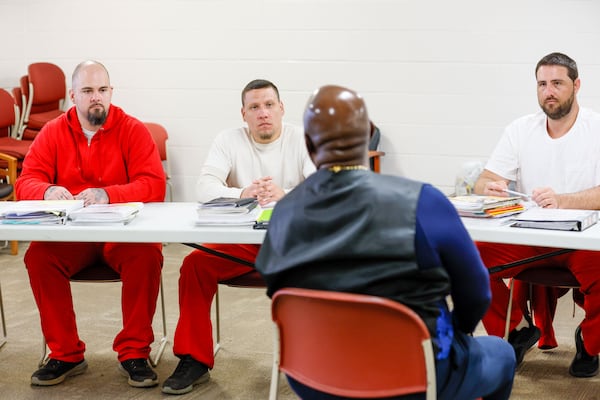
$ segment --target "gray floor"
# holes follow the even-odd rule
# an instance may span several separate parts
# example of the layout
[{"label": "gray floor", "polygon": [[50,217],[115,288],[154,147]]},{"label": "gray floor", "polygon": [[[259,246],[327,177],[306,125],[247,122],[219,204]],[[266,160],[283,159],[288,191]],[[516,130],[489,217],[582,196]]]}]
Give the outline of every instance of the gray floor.
[{"label": "gray floor", "polygon": [[[41,336],[37,311],[28,283],[22,259],[28,243],[21,243],[19,255],[12,257],[7,249],[0,250],[0,281],[4,302],[9,341],[0,350],[0,399],[123,399],[174,398],[161,393],[159,388],[143,389],[130,388],[117,371],[117,362],[111,344],[120,324],[120,284],[100,284],[76,283],[72,285],[81,339],[87,343],[86,358],[90,367],[85,374],[71,378],[56,387],[40,388],[30,386],[29,379],[37,364],[41,350]],[[178,399],[264,399],[268,398],[272,356],[272,327],[269,314],[269,302],[262,289],[238,289],[221,287],[222,301],[222,348],[218,354],[210,381],[186,395],[174,397]],[[573,330],[584,315],[578,309],[573,317],[572,302],[566,297],[561,300],[555,325],[559,342],[558,349],[543,352],[535,348],[526,355],[524,363],[518,368],[512,399],[600,399],[600,378],[578,379],[570,377],[567,371],[574,353]],[[182,259],[190,250],[181,244],[170,244],[164,248],[165,260],[163,275],[166,299],[168,329],[171,339],[178,318],[177,295],[178,269]],[[170,342],[157,369],[161,382],[168,377],[177,363]],[[296,398],[281,379],[280,398],[284,400]],[[160,337],[160,318],[157,313],[155,324],[156,338]]]}]

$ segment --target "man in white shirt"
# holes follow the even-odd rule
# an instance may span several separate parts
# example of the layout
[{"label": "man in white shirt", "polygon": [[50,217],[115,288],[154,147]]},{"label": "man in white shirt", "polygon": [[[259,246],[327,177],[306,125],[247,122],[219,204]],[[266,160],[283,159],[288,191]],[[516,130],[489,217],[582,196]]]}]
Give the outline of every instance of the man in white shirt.
[{"label": "man in white shirt", "polygon": [[[277,201],[314,171],[315,167],[308,154],[302,128],[283,123],[284,106],[280,99],[277,87],[271,82],[264,80],[252,80],[242,91],[242,117],[248,126],[221,132],[214,141],[202,170],[197,187],[199,201],[207,201],[217,197],[256,198],[263,206]],[[239,276],[252,271],[251,267],[195,249],[184,260],[180,271],[179,290],[180,316],[174,338],[174,354],[181,359],[174,373],[163,383],[162,392],[170,394],[183,394],[191,391],[195,385],[207,381],[214,364],[212,328],[210,317],[210,308],[219,281]],[[261,246],[250,244],[204,244],[204,246],[253,264]]]},{"label": "man in white shirt", "polygon": [[[536,66],[537,94],[542,111],[518,119],[508,126],[474,187],[477,194],[504,196],[509,183],[514,181],[517,191],[527,193],[539,207],[552,208],[600,209],[600,114],[579,106],[576,96],[581,84],[575,61],[562,53],[551,53],[540,60]],[[585,302],[579,300],[587,315],[574,334],[577,352],[569,370],[570,374],[577,377],[590,377],[598,374],[598,354],[600,350],[600,252],[586,251],[576,251],[500,272],[491,275],[492,305],[482,321],[489,334],[503,336],[509,292],[502,278],[510,278],[524,269],[550,265],[563,265],[571,271],[580,283]],[[540,339],[538,346],[543,349],[557,347],[552,324],[558,293],[539,287],[534,292],[533,304],[538,327],[534,326],[526,311],[524,290],[515,300],[521,307],[513,307],[508,341],[514,346],[518,362],[522,361],[525,352]],[[489,267],[549,252],[553,249],[543,247],[477,243],[484,263]]]}]

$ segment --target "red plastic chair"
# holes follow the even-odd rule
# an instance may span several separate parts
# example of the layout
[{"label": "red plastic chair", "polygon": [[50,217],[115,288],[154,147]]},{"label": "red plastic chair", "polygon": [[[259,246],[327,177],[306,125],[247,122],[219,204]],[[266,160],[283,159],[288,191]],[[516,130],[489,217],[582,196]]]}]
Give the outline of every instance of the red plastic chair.
[{"label": "red plastic chair", "polygon": [[279,370],[301,383],[317,390],[342,397],[377,398],[405,395],[415,393],[426,393],[427,400],[436,398],[436,379],[434,355],[429,332],[421,318],[409,308],[393,300],[367,295],[295,288],[284,288],[274,294],[272,304],[272,318],[276,326],[276,340],[270,392],[270,399],[278,398]]},{"label": "red plastic chair", "polygon": [[173,201],[173,190],[172,186],[170,168],[168,160],[168,147],[167,149],[168,134],[165,128],[161,125],[156,123],[150,122],[144,122],[145,126],[147,127],[151,134],[157,146],[164,170],[165,170],[166,182],[168,190],[168,201]]},{"label": "red plastic chair", "polygon": [[61,68],[55,64],[44,62],[33,63],[28,66],[28,75],[21,78],[21,90],[26,100],[23,127],[22,138],[28,140],[33,140],[37,134],[46,123],[64,113],[63,107],[66,100],[66,82],[65,75]]}]

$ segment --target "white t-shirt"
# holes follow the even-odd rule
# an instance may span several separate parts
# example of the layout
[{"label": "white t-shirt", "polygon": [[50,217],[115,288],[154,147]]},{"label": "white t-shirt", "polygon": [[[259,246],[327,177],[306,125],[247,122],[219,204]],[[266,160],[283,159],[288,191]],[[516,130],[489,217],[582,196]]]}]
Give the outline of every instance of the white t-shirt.
[{"label": "white t-shirt", "polygon": [[206,201],[219,197],[230,197],[239,198],[244,188],[248,186],[256,179],[267,176],[271,176],[275,184],[288,192],[316,170],[307,152],[303,129],[294,125],[283,124],[281,136],[272,143],[262,144],[254,141],[246,127],[223,131],[217,135],[201,171],[197,186],[198,201]]},{"label": "white t-shirt", "polygon": [[576,121],[569,131],[557,140],[552,138],[547,134],[546,116],[542,111],[522,117],[509,124],[487,163],[486,169],[511,181],[516,181],[516,191],[530,193],[534,188],[550,187],[557,193],[573,193],[600,185],[600,114],[584,108],[580,108]]}]

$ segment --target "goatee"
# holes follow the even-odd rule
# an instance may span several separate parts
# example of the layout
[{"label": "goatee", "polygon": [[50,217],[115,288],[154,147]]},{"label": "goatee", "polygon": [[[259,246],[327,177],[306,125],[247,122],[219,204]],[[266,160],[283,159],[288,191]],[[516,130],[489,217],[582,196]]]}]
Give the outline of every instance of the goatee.
[{"label": "goatee", "polygon": [[105,110],[94,112],[89,111],[87,116],[88,122],[94,126],[99,126],[103,125],[106,120],[107,116],[107,114]]}]

